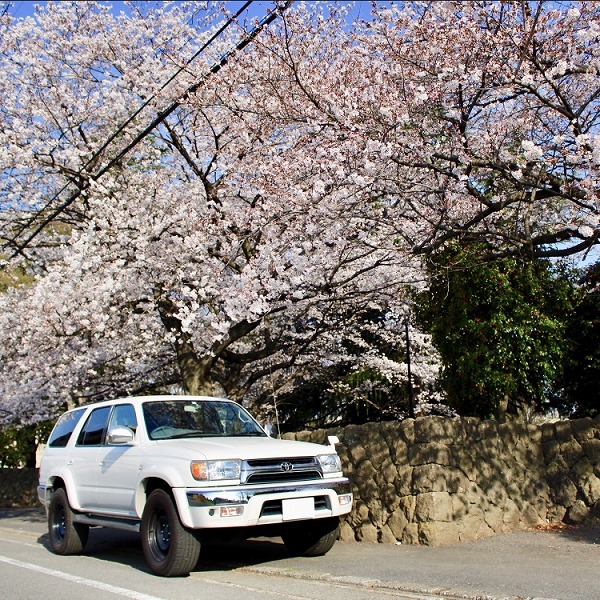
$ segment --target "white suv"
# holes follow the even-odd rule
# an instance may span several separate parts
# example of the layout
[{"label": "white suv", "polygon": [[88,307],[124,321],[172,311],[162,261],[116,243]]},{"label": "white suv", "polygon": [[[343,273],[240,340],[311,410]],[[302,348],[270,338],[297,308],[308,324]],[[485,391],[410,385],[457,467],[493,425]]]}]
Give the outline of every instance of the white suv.
[{"label": "white suv", "polygon": [[46,508],[51,548],[58,554],[75,554],[83,551],[90,526],[105,526],[140,531],[144,556],[154,573],[165,576],[187,575],[199,558],[201,540],[280,535],[291,553],[309,556],[324,554],[331,549],[338,535],[339,516],[350,512],[352,505],[351,485],[341,472],[341,464],[334,446],[338,439],[331,437],[329,446],[271,438],[244,408],[232,401],[219,398],[187,396],[154,396],[119,399],[76,408],[62,415],[51,434],[41,461],[38,497]]}]

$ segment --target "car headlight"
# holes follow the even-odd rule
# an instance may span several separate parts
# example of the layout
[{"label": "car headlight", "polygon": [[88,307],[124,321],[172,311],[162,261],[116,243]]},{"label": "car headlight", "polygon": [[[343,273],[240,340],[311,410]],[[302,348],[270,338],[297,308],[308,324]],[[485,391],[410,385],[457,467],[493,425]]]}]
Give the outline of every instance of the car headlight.
[{"label": "car headlight", "polygon": [[337,454],[324,454],[317,457],[322,469],[323,473],[329,473],[340,472],[342,469],[341,464],[341,460]]},{"label": "car headlight", "polygon": [[191,473],[194,479],[201,481],[230,480],[240,478],[241,470],[241,460],[210,460],[208,461],[191,461],[190,466]]}]

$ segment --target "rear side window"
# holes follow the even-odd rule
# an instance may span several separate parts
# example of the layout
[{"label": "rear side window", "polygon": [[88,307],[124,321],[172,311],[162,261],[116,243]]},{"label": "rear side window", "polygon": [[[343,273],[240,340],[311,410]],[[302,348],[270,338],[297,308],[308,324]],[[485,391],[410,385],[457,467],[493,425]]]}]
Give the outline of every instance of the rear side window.
[{"label": "rear side window", "polygon": [[85,411],[85,407],[62,414],[54,428],[48,441],[48,447],[65,447],[67,444],[75,428]]},{"label": "rear side window", "polygon": [[111,406],[106,406],[95,409],[91,412],[86,422],[80,432],[77,441],[77,445],[98,445],[102,444],[109,417]]},{"label": "rear side window", "polygon": [[135,432],[137,428],[137,419],[133,405],[129,404],[115,405],[111,418],[109,427],[122,426],[130,428],[131,430]]}]

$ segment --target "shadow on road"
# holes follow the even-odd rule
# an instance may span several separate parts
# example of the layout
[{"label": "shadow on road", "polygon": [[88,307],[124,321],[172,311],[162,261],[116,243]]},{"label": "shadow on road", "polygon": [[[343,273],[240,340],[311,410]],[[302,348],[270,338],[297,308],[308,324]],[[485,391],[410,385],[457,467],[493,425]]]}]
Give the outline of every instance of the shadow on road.
[{"label": "shadow on road", "polygon": [[[215,542],[203,543],[199,560],[194,572],[227,571],[246,566],[254,566],[269,562],[291,558],[281,541],[260,538],[256,540],[247,540],[224,543]],[[119,563],[147,573],[152,573],[145,561],[142,550],[139,533],[103,528],[91,528],[88,540],[83,555],[99,560],[115,563]],[[51,552],[47,532],[37,538],[38,543]],[[42,523],[46,519],[42,514]]]},{"label": "shadow on road", "polygon": [[36,508],[0,508],[0,519],[18,519],[30,523],[46,523],[46,515],[43,507]]},{"label": "shadow on road", "polygon": [[600,525],[589,525],[572,526],[558,523],[560,524],[550,524],[534,527],[532,531],[558,535],[570,541],[592,544],[600,544]]}]

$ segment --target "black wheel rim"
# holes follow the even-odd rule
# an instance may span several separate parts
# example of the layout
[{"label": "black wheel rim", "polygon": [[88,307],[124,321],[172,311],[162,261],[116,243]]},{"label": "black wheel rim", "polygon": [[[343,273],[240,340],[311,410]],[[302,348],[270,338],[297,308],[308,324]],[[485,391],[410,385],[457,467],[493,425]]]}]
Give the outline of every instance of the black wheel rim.
[{"label": "black wheel rim", "polygon": [[159,560],[164,560],[168,553],[170,547],[171,531],[168,516],[163,512],[157,512],[153,517],[148,533],[148,538],[149,546],[154,557]]},{"label": "black wheel rim", "polygon": [[56,507],[53,520],[52,529],[53,535],[56,540],[60,542],[64,539],[66,530],[66,517],[64,505],[60,505]]}]

